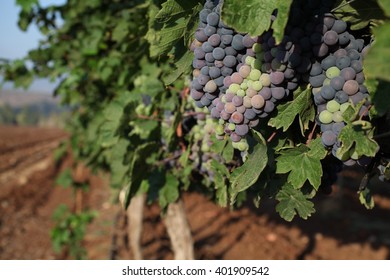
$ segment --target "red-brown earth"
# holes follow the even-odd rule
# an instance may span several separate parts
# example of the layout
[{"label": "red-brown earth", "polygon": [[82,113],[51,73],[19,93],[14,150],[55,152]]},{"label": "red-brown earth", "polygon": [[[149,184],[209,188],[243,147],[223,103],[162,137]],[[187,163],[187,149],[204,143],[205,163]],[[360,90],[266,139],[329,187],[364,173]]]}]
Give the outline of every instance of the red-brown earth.
[{"label": "red-brown earth", "polygon": [[[359,203],[356,192],[362,173],[352,169],[343,172],[332,194],[328,196],[322,195],[315,199],[317,213],[307,220],[295,219],[290,223],[283,221],[275,212],[273,202],[266,202],[258,210],[249,204],[237,210],[232,211],[218,207],[201,194],[193,192],[184,194],[183,198],[195,244],[196,259],[390,259],[390,185],[376,183],[374,198],[377,206],[372,210],[367,210]],[[59,204],[73,205],[71,190],[55,186],[55,178],[59,171],[72,163],[69,158],[60,166],[56,165],[53,158],[53,151],[66,136],[63,131],[54,129],[12,127],[0,126],[0,259],[57,259],[64,256],[53,251],[50,238],[50,230],[53,226],[52,213]],[[113,195],[105,175],[95,176],[86,171],[91,187],[83,202],[90,208],[96,210],[99,214],[88,228],[84,243],[89,259],[132,259],[132,254],[128,244],[126,215],[118,205],[112,203]],[[159,207],[154,204],[146,206],[144,214],[142,244],[145,259],[173,259],[168,236],[160,215]]]}]

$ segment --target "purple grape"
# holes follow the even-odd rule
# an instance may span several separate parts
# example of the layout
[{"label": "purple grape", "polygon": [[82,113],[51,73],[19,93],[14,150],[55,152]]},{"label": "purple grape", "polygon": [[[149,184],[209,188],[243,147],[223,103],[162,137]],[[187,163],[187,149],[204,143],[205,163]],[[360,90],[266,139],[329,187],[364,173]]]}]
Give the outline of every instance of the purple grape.
[{"label": "purple grape", "polygon": [[207,19],[206,20],[209,25],[214,26],[218,26],[219,20],[219,15],[217,13],[213,12],[212,12],[207,15]]},{"label": "purple grape", "polygon": [[219,46],[220,42],[221,44],[221,39],[220,35],[216,34],[214,34],[210,36],[208,40],[208,44],[209,42],[211,46],[215,47]]},{"label": "purple grape", "polygon": [[193,89],[191,89],[190,94],[191,97],[195,100],[199,100],[203,97],[204,93],[200,91]]},{"label": "purple grape", "polygon": [[350,80],[351,80],[355,79],[356,75],[356,71],[351,67],[347,67],[345,68],[340,71],[340,75],[345,81]]},{"label": "purple grape", "polygon": [[223,60],[224,65],[227,67],[233,68],[236,64],[237,62],[236,57],[235,57],[231,55],[227,55]]},{"label": "purple grape", "polygon": [[326,100],[330,100],[334,98],[336,93],[336,92],[330,85],[327,85],[323,86],[320,92],[321,96]]},{"label": "purple grape", "polygon": [[214,34],[216,34],[217,30],[216,27],[208,25],[204,28],[204,33],[209,37]]},{"label": "purple grape", "polygon": [[336,57],[331,55],[328,56],[321,61],[321,65],[322,69],[326,71],[328,69],[336,65]]},{"label": "purple grape", "polygon": [[279,84],[283,83],[284,79],[284,73],[282,72],[272,72],[270,75],[271,83],[275,85],[281,85]]},{"label": "purple grape", "polygon": [[221,60],[225,57],[225,53],[224,49],[223,49],[219,47],[215,48],[212,52],[212,54],[215,60]]},{"label": "purple grape", "polygon": [[349,97],[344,91],[338,91],[338,93],[337,91],[334,99],[339,103],[342,104],[348,101]]},{"label": "purple grape", "polygon": [[336,65],[340,70],[345,68],[349,67],[351,63],[351,59],[347,56],[342,56],[344,57],[340,57],[336,59]]},{"label": "purple grape", "polygon": [[324,35],[324,42],[329,46],[330,46],[334,45],[338,43],[339,36],[338,36],[337,32],[336,32],[332,30],[328,30]]},{"label": "purple grape", "polygon": [[209,71],[209,75],[212,79],[219,78],[217,77],[221,76],[221,69],[220,69],[216,67],[210,67]]},{"label": "purple grape", "polygon": [[274,87],[276,88],[271,88],[272,96],[273,97],[277,100],[280,100],[284,98],[286,93],[284,88],[282,87]]},{"label": "purple grape", "polygon": [[265,111],[263,112],[270,113],[274,110],[275,106],[275,104],[274,103],[270,101],[266,101],[263,109]]},{"label": "purple grape", "polygon": [[333,25],[331,29],[339,34],[340,34],[346,31],[347,27],[347,26],[346,22],[345,22],[341,20],[336,20]]},{"label": "purple grape", "polygon": [[324,145],[329,147],[334,145],[337,139],[337,137],[335,133],[331,130],[327,130],[322,133],[321,138],[322,142]]},{"label": "purple grape", "polygon": [[240,136],[244,136],[248,134],[249,130],[249,129],[248,125],[244,124],[238,125],[236,125],[235,130],[236,134]]},{"label": "purple grape", "polygon": [[337,91],[341,90],[342,89],[345,82],[344,78],[340,77],[342,76],[339,76],[332,78],[330,82],[330,86],[336,90]]},{"label": "purple grape", "polygon": [[234,96],[232,100],[232,103],[237,107],[241,106],[243,103],[243,98],[240,96]]},{"label": "purple grape", "polygon": [[350,41],[350,35],[347,31],[345,32],[344,32],[340,34],[339,34],[338,38],[339,42],[339,44],[343,46],[348,44]]},{"label": "purple grape", "polygon": [[245,46],[243,44],[243,36],[239,34],[237,34],[233,36],[232,45],[232,46],[235,50],[239,51],[245,48]]},{"label": "purple grape", "polygon": [[309,79],[309,83],[310,83],[312,87],[316,88],[317,87],[321,87],[323,83],[326,78],[327,77],[323,74],[322,74],[315,76],[311,76]]}]

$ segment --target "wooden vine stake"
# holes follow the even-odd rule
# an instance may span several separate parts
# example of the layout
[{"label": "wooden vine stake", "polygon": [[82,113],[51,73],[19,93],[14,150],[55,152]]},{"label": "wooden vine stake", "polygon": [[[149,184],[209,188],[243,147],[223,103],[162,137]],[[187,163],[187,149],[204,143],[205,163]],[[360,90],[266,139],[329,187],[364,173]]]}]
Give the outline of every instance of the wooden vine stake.
[{"label": "wooden vine stake", "polygon": [[130,246],[133,253],[134,260],[142,260],[143,258],[141,242],[142,233],[143,229],[143,217],[144,205],[146,196],[145,194],[141,194],[132,198],[131,202],[127,210],[128,224],[128,233],[130,241]]},{"label": "wooden vine stake", "polygon": [[168,208],[167,213],[164,220],[171,243],[172,249],[176,260],[194,260],[194,249],[192,236],[182,200],[178,200],[178,201],[169,205]]}]

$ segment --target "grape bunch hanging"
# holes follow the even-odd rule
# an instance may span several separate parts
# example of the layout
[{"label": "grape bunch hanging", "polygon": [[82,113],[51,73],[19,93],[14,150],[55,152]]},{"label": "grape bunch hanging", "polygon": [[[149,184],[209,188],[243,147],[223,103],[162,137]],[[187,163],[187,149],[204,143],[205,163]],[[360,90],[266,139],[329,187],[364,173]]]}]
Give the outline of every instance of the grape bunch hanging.
[{"label": "grape bunch hanging", "polygon": [[[309,84],[312,88],[313,98],[317,108],[317,122],[320,126],[322,142],[336,156],[342,144],[338,139],[340,132],[346,124],[343,118],[343,112],[349,107],[363,102],[359,114],[362,118],[367,115],[370,104],[368,91],[364,84],[362,61],[368,46],[363,39],[355,38],[348,29],[347,23],[337,18],[329,12],[334,1],[294,1],[290,11],[290,18],[285,30],[285,34],[280,44],[276,43],[271,29],[260,36],[252,37],[248,34],[239,33],[224,24],[221,18],[222,1],[213,1],[207,0],[200,14],[200,21],[192,47],[195,57],[193,64],[193,78],[191,86],[191,95],[198,107],[207,107],[212,117],[218,120],[219,125],[216,129],[217,138],[223,139],[225,135],[229,135],[235,147],[241,150],[248,148],[245,139],[250,129],[255,127],[273,112],[278,102],[291,99],[292,92],[299,87]],[[348,156],[339,157],[344,163],[350,165],[355,163],[358,158],[353,152]],[[277,13],[271,17],[271,22],[275,20]],[[302,22],[302,18],[308,19]]]}]

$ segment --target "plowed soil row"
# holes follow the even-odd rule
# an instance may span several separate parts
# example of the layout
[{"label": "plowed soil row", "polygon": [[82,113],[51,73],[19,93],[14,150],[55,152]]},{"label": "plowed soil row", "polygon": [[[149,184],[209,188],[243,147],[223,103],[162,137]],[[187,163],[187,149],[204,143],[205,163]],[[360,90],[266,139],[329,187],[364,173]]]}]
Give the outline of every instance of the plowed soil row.
[{"label": "plowed soil row", "polygon": [[[291,223],[284,222],[275,212],[275,202],[266,202],[258,210],[249,203],[234,211],[218,207],[201,194],[194,192],[184,194],[182,198],[187,212],[195,244],[196,259],[389,259],[390,255],[390,186],[376,184],[374,198],[377,204],[374,210],[369,211],[359,204],[356,194],[356,188],[362,175],[357,170],[347,170],[342,175],[331,196],[319,196],[315,202],[317,212],[307,221],[296,219]],[[55,178],[60,169],[70,165],[70,159],[65,162],[62,167],[56,167],[51,154],[54,148],[64,138],[64,133],[52,130],[17,129],[0,127],[0,151],[9,151],[5,153],[0,152],[0,162],[5,166],[0,174],[0,179],[13,172],[0,185],[0,259],[54,259],[64,257],[53,252],[50,239],[50,229],[53,225],[52,214],[55,208],[62,203],[73,205],[72,192],[55,186]],[[98,211],[99,215],[88,228],[84,244],[87,250],[89,259],[132,259],[127,228],[127,218],[124,211],[117,205],[110,203],[113,194],[109,187],[107,176],[92,176],[86,171],[90,185],[90,193],[84,197],[85,206]],[[145,206],[143,225],[142,246],[145,259],[173,259],[168,236],[157,205],[153,204]]]}]

